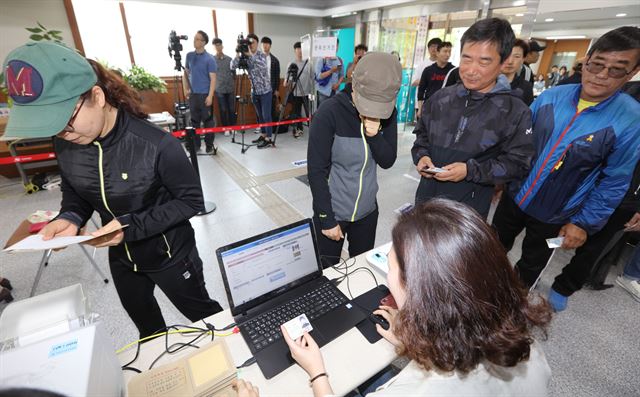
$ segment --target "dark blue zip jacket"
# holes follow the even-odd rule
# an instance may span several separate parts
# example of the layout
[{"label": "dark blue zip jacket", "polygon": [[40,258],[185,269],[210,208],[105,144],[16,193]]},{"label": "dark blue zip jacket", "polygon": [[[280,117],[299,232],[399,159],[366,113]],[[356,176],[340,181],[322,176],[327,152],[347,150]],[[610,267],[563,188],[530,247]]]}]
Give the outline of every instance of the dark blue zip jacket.
[{"label": "dark blue zip jacket", "polygon": [[640,154],[640,104],[627,94],[618,92],[597,105],[578,112],[577,107],[582,85],[577,84],[554,87],[544,92],[531,106],[536,150],[532,171],[522,183],[511,186],[510,193],[522,210],[542,222],[558,224],[571,223],[592,234],[600,230],[624,197]]}]

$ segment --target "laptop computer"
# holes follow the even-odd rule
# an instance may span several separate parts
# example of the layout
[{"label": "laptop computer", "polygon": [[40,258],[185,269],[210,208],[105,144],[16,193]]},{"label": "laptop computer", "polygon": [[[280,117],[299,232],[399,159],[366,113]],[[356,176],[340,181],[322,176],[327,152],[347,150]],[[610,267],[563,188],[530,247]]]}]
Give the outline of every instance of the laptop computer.
[{"label": "laptop computer", "polygon": [[322,267],[319,260],[315,235],[311,219],[307,219],[219,248],[216,252],[231,311],[244,339],[255,358],[265,378],[270,379],[294,363],[280,329],[280,325],[304,313],[310,321],[313,329],[310,333],[319,346],[323,346],[350,329],[366,317],[332,282],[322,275]]}]

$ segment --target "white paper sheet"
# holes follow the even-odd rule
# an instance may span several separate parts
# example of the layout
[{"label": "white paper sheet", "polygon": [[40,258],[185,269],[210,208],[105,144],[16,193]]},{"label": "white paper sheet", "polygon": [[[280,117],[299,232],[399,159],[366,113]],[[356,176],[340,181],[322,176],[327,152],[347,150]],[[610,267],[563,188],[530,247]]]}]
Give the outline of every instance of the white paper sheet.
[{"label": "white paper sheet", "polygon": [[42,235],[37,234],[26,237],[26,238],[7,248],[3,251],[35,251],[53,249],[62,248],[74,244],[76,244],[90,240],[96,237],[89,235],[83,236],[56,237],[46,241],[42,239]]}]

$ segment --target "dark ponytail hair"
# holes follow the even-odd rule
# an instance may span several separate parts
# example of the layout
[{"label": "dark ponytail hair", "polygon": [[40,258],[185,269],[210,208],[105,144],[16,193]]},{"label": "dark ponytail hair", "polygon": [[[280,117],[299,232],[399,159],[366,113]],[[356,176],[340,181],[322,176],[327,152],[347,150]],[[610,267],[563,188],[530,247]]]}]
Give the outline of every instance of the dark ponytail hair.
[{"label": "dark ponytail hair", "polygon": [[100,87],[104,92],[107,103],[115,108],[120,108],[134,116],[145,120],[149,116],[142,108],[142,106],[139,93],[128,85],[122,78],[112,71],[107,69],[95,60],[87,59],[97,75],[97,81],[96,85]]}]

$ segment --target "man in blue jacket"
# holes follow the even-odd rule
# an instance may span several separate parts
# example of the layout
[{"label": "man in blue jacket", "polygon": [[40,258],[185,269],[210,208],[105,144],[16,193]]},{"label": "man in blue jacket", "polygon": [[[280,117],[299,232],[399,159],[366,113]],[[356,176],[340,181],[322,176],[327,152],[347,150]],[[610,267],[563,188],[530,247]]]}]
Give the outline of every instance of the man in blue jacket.
[{"label": "man in blue jacket", "polygon": [[[633,27],[622,27],[604,34],[590,49],[583,70],[582,84],[565,85],[544,92],[531,106],[536,153],[531,172],[521,183],[512,184],[498,206],[493,222],[501,241],[507,250],[511,249],[515,238],[522,230],[526,230],[521,257],[516,265],[521,279],[529,286],[534,284],[552,253],[544,240],[555,237],[565,237],[561,248],[574,249],[583,245],[589,236],[600,230],[624,197],[640,154],[640,105],[630,96],[620,91],[621,87],[640,70],[640,29]],[[569,299],[552,288],[549,297],[555,310],[564,310]]]}]

